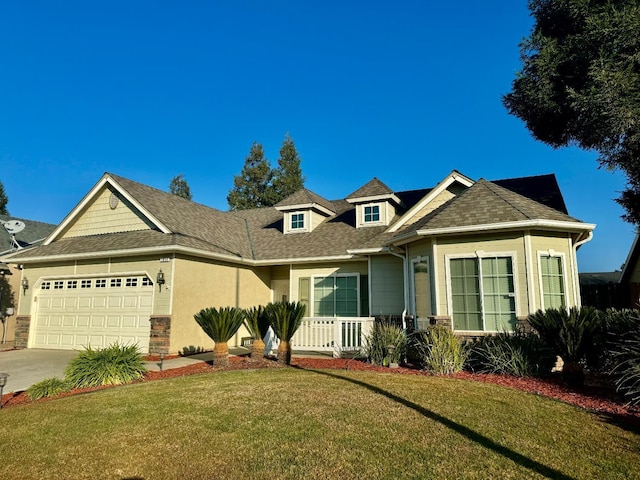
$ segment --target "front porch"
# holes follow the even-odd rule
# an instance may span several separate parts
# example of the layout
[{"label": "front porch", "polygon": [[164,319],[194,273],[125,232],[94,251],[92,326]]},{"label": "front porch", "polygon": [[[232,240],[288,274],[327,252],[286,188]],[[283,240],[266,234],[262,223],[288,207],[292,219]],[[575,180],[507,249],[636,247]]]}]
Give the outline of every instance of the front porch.
[{"label": "front porch", "polygon": [[374,323],[374,317],[309,317],[304,319],[292,339],[293,352],[319,352],[331,355],[336,358],[346,355],[352,355],[358,352],[363,345],[365,337],[370,334]]}]

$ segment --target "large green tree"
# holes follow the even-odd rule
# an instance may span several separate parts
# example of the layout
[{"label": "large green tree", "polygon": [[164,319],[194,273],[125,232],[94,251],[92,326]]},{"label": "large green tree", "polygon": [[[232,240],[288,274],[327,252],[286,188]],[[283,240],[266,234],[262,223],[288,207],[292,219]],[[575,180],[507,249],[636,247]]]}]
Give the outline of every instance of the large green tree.
[{"label": "large green tree", "polygon": [[192,200],[192,195],[188,184],[182,173],[172,178],[170,182],[169,189],[171,194],[176,195],[183,198],[187,200]]},{"label": "large green tree", "polygon": [[609,169],[619,169],[627,176],[627,185],[618,201],[626,210],[625,219],[640,226],[640,0],[529,0],[529,7],[535,22],[530,36],[521,43],[522,68],[513,82],[512,91],[503,97],[503,102],[509,112],[523,120],[533,136],[555,148],[570,145],[597,152],[600,164]]},{"label": "large green tree", "polygon": [[5,192],[4,187],[1,181],[0,182],[0,214],[6,215],[10,215],[7,208],[8,198]]},{"label": "large green tree", "polygon": [[282,143],[279,153],[278,166],[273,172],[272,188],[273,192],[273,200],[274,204],[303,188],[305,180],[300,167],[301,159],[296,149],[293,139],[287,134]]},{"label": "large green tree", "polygon": [[294,143],[290,136],[286,134],[281,147],[277,167],[272,169],[269,162],[266,158],[261,144],[254,142],[247,157],[242,170],[240,174],[234,177],[234,186],[226,197],[231,210],[240,210],[272,206],[293,193],[303,188],[305,179],[301,171],[300,164],[301,160]]},{"label": "large green tree", "polygon": [[254,142],[250,149],[249,155],[245,158],[245,162],[240,174],[234,177],[234,186],[230,191],[227,197],[228,204],[231,210],[241,210],[269,206],[273,204],[270,199],[271,195],[270,188],[270,184],[272,177],[272,171],[261,144]]}]

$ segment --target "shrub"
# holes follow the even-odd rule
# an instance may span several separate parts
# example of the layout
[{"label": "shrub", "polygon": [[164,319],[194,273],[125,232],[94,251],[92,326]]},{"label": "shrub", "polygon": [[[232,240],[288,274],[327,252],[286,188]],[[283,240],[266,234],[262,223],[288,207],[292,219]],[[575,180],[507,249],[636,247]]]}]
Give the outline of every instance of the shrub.
[{"label": "shrub", "polygon": [[179,353],[180,356],[185,356],[192,355],[205,352],[205,348],[198,346],[191,345],[189,346],[185,346]]},{"label": "shrub", "polygon": [[528,321],[541,337],[564,362],[563,375],[567,381],[578,384],[582,383],[584,379],[583,367],[580,362],[584,359],[588,352],[593,352],[597,349],[595,345],[597,340],[601,337],[604,326],[603,316],[600,311],[592,307],[573,307],[568,310],[564,308],[541,310],[528,316]]},{"label": "shrub", "polygon": [[265,348],[264,338],[267,334],[270,324],[269,315],[266,308],[262,306],[258,306],[243,310],[244,318],[244,324],[251,335],[252,339],[252,348],[250,356],[251,359],[255,360],[263,357]]},{"label": "shrub", "polygon": [[424,368],[436,374],[450,374],[458,372],[462,370],[468,356],[468,352],[464,345],[455,335],[452,330],[441,326],[432,326],[425,332],[420,333],[416,335],[414,343],[420,364]]},{"label": "shrub", "polygon": [[71,388],[80,387],[78,388],[106,385],[115,385],[127,383],[142,378],[146,372],[144,361],[136,345],[120,345],[115,343],[110,346],[100,350],[95,350],[88,346],[76,357],[70,361],[65,370],[65,377]]},{"label": "shrub", "polygon": [[503,374],[518,376],[541,376],[549,373],[554,365],[556,358],[550,348],[535,334],[518,331],[512,333],[506,332],[482,337],[470,345],[467,366],[473,372]]},{"label": "shrub", "polygon": [[618,391],[622,393],[629,399],[629,403],[635,405],[640,405],[640,318],[636,317],[632,318],[628,318],[628,330],[621,333],[613,333],[612,335],[615,339],[611,349],[613,364],[612,374],[616,377],[615,383]]},{"label": "shrub", "polygon": [[218,309],[214,307],[209,307],[194,315],[194,318],[203,330],[215,343],[213,355],[213,364],[224,366],[228,365],[228,348],[227,343],[238,330],[243,322],[243,310],[237,307],[226,307]]},{"label": "shrub", "polygon": [[400,359],[405,355],[408,343],[404,330],[397,326],[383,321],[376,321],[370,334],[364,337],[363,346],[363,353],[368,359],[370,363],[377,365],[387,365],[391,363],[399,363]]},{"label": "shrub", "polygon": [[48,378],[34,384],[27,389],[26,392],[27,397],[31,400],[36,400],[42,398],[51,397],[71,390],[69,383],[65,380],[54,377],[52,378]]}]

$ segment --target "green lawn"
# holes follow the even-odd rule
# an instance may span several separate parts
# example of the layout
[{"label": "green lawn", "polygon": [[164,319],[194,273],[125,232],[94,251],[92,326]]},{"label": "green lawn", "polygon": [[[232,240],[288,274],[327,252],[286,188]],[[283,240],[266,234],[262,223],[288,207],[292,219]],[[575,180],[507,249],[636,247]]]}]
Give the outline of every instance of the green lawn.
[{"label": "green lawn", "polygon": [[332,370],[315,371],[289,368],[214,373],[124,386],[61,399],[0,410],[0,479],[73,479],[78,478],[147,479],[359,479],[410,478],[438,479],[495,478],[621,479],[640,478],[640,436],[575,407],[495,385],[435,377]]}]

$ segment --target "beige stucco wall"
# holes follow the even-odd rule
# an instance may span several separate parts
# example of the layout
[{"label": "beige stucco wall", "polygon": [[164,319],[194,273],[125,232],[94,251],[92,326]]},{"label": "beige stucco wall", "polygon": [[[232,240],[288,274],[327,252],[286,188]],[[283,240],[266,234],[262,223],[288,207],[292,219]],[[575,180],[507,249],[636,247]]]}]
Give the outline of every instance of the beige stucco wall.
[{"label": "beige stucco wall", "polygon": [[[265,305],[271,301],[271,267],[252,268],[228,264],[223,264],[190,258],[176,258],[172,263],[172,276],[167,285],[171,293],[172,300],[171,319],[171,352],[176,352],[185,347],[191,345],[212,348],[214,343],[202,330],[192,317],[203,308],[235,306],[246,308],[259,305]],[[229,342],[229,346],[239,346],[243,337],[249,336],[243,326]]]}]

